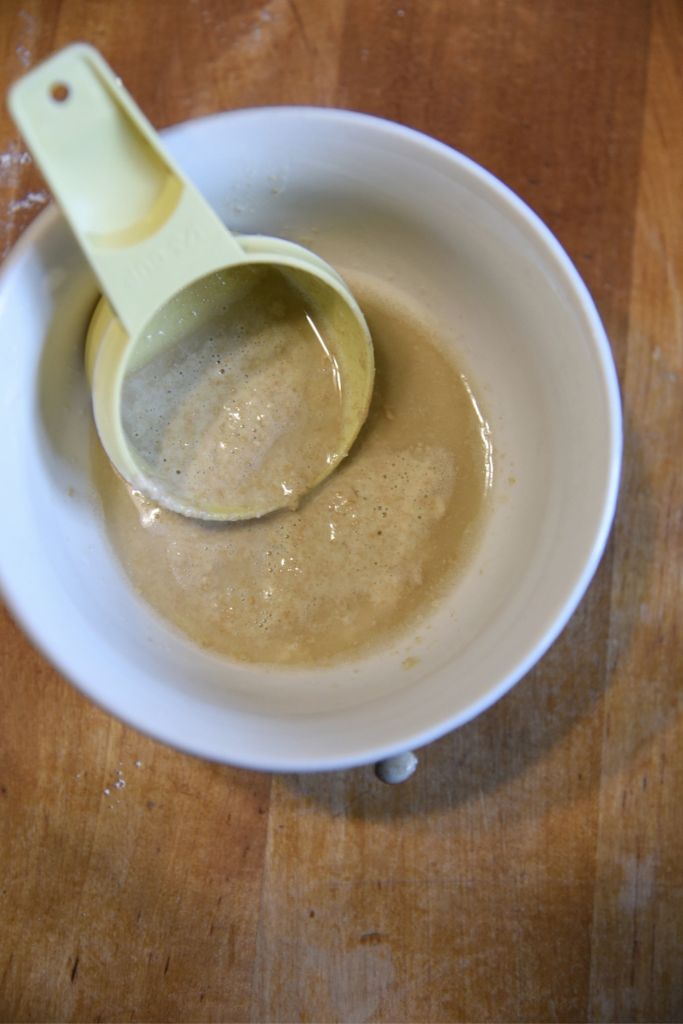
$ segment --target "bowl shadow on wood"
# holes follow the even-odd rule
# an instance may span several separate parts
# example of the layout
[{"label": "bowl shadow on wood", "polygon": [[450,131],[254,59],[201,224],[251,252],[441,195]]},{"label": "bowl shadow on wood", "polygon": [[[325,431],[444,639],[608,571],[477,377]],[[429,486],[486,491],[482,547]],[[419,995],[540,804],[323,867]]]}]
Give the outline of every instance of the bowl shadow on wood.
[{"label": "bowl shadow on wood", "polygon": [[[414,777],[399,786],[387,786],[376,780],[372,766],[343,772],[283,776],[284,783],[303,802],[318,806],[333,815],[382,820],[436,813],[479,800],[483,796],[498,792],[506,794],[506,815],[527,814],[532,805],[540,815],[551,803],[556,809],[590,795],[601,778],[605,692],[618,681],[639,631],[641,603],[646,599],[653,570],[651,557],[656,527],[656,507],[637,430],[627,419],[624,470],[616,523],[601,563],[589,589],[561,635],[537,665],[510,692],[485,713],[418,752],[420,762]],[[657,728],[662,728],[661,710],[649,712],[645,695],[642,715],[609,767],[615,772]],[[630,552],[629,565],[624,564],[624,547]]]}]

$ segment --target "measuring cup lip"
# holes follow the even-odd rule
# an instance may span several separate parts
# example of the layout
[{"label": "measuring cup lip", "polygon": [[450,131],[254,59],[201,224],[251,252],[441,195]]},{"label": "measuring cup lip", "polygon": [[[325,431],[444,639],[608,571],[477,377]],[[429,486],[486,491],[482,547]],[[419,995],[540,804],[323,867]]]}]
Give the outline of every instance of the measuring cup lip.
[{"label": "measuring cup lip", "polygon": [[[122,416],[121,399],[127,366],[138,341],[145,333],[154,317],[133,337],[128,336],[106,300],[102,300],[94,312],[86,341],[86,363],[92,391],[94,416],[99,436],[110,460],[123,478],[135,489],[172,511],[190,517],[214,521],[236,521],[261,517],[288,506],[285,500],[257,510],[247,506],[227,509],[212,503],[200,506],[180,498],[157,484],[136,459],[126,437]],[[323,282],[351,309],[362,337],[366,366],[362,381],[363,389],[355,388],[352,406],[354,413],[350,429],[345,418],[342,436],[333,456],[326,460],[323,471],[309,486],[310,491],[333,472],[350,451],[367,417],[371,401],[374,381],[374,360],[370,333],[361,309],[341,277],[325,261],[294,243],[259,235],[239,238],[245,244],[245,260],[226,269],[229,273],[235,266],[269,266],[310,276],[316,283]],[[177,294],[211,276],[204,273]]]}]

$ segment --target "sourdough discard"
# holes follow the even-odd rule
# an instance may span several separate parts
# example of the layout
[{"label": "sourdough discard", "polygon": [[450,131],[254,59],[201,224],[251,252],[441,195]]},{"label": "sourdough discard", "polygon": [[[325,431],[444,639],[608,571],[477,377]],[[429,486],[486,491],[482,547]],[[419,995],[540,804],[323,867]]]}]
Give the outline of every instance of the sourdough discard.
[{"label": "sourdough discard", "polygon": [[98,479],[110,536],[128,574],[140,593],[158,612],[197,643],[239,660],[280,664],[320,664],[340,659],[389,642],[425,614],[467,563],[482,529],[492,469],[490,436],[469,384],[439,342],[439,328],[386,287],[363,276],[346,275],[367,317],[373,339],[377,370],[375,391],[369,418],[347,460],[297,507],[243,523],[205,523],[166,511],[122,483],[99,452]]}]

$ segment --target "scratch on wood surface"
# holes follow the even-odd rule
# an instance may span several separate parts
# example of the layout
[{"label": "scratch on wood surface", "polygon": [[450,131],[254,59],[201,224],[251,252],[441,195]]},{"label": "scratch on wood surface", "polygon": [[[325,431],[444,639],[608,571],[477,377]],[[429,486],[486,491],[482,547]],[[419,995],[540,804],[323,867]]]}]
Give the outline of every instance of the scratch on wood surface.
[{"label": "scratch on wood surface", "polygon": [[304,975],[309,980],[306,986],[307,1004],[319,1006],[325,1018],[365,1022],[378,1017],[384,996],[394,984],[395,973],[391,952],[387,945],[346,950],[332,970],[327,949],[310,946],[307,952]]},{"label": "scratch on wood surface", "polygon": [[[664,217],[656,215],[657,204],[675,208],[677,200],[676,193],[662,197],[659,192],[651,192],[643,188],[643,201],[637,215],[637,226],[640,240],[643,246],[648,248],[661,273],[665,276],[668,287],[667,295],[675,325],[675,336],[679,341],[683,340],[683,303],[676,243],[671,238],[672,227]],[[640,293],[636,292],[636,300]]]},{"label": "scratch on wood surface", "polygon": [[13,950],[9,955],[2,977],[2,981],[3,987],[5,982],[13,963],[14,954]]},{"label": "scratch on wood surface", "polygon": [[295,0],[287,0],[288,4],[298,28],[298,32],[301,37],[307,52],[312,55],[316,52],[314,47],[311,44],[308,38],[303,21]]},{"label": "scratch on wood surface", "polygon": [[626,914],[636,913],[646,908],[654,895],[656,871],[656,860],[654,854],[650,853],[641,858],[633,854],[627,854],[622,860],[622,868],[623,876],[618,895],[618,904],[621,911]]}]

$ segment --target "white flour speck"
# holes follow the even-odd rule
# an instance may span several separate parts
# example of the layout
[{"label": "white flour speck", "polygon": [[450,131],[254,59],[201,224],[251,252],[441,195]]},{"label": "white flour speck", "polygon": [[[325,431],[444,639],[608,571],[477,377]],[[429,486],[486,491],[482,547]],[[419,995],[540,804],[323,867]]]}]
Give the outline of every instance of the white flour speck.
[{"label": "white flour speck", "polygon": [[17,143],[12,143],[4,152],[0,153],[0,170],[5,170],[18,165],[25,165],[31,163],[32,159],[30,155],[27,151],[20,149]]},{"label": "white flour speck", "polygon": [[30,192],[22,199],[11,201],[8,206],[8,211],[11,213],[31,209],[36,206],[41,206],[46,204],[49,200],[48,192],[42,191],[37,192]]},{"label": "white flour speck", "polygon": [[18,45],[16,48],[16,53],[22,66],[27,69],[31,63],[32,59],[31,53],[26,46]]}]

